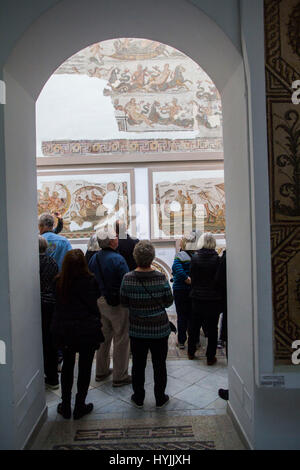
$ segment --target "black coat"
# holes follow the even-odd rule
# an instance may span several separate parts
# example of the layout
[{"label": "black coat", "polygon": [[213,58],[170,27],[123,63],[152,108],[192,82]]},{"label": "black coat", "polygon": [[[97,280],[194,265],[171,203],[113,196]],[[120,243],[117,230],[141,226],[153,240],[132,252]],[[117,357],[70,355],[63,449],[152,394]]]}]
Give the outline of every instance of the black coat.
[{"label": "black coat", "polygon": [[227,289],[226,268],[226,249],[223,253],[218,270],[217,270],[215,278],[217,288],[220,290],[222,297],[223,301],[227,302],[226,301],[227,297]]},{"label": "black coat", "polygon": [[206,301],[220,301],[221,297],[220,292],[216,285],[215,280],[216,273],[220,263],[220,258],[215,250],[211,249],[202,248],[192,257],[190,269],[191,285],[190,298]]},{"label": "black coat", "polygon": [[71,347],[77,350],[82,347],[86,346],[97,349],[99,348],[100,344],[104,339],[101,329],[100,313],[97,304],[97,300],[100,296],[100,292],[96,280],[93,276],[87,276],[76,279],[71,287],[68,299],[67,301],[62,300],[58,294],[57,289],[57,285],[55,286],[56,302],[52,325],[52,332],[54,343],[57,348]]},{"label": "black coat", "polygon": [[135,238],[131,238],[127,233],[127,238],[125,239],[120,238],[118,244],[118,251],[125,259],[129,269],[129,271],[136,269],[137,265],[133,257],[133,251],[135,247],[135,246],[139,241],[139,240]]}]

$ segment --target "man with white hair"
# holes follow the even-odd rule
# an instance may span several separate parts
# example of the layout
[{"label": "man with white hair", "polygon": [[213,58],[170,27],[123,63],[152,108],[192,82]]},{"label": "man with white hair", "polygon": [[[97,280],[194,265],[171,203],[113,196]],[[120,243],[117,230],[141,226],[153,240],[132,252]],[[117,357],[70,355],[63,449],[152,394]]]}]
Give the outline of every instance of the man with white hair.
[{"label": "man with white hair", "polygon": [[[90,259],[89,266],[90,271],[94,273],[100,289],[101,296],[98,300],[98,307],[101,312],[102,330],[105,340],[101,345],[97,352],[96,361],[96,381],[102,381],[113,372],[113,387],[119,387],[131,383],[131,378],[128,374],[129,352],[130,348],[129,343],[129,313],[127,308],[123,307],[120,303],[120,288],[123,277],[129,270],[128,266],[124,258],[117,252],[118,244],[118,238],[115,233],[109,232],[105,230],[98,230],[97,235],[100,250]],[[110,361],[110,351],[112,339],[113,341],[113,370],[109,369]]]},{"label": "man with white hair", "polygon": [[40,234],[47,240],[48,244],[48,248],[46,254],[51,257],[55,259],[60,270],[61,270],[64,257],[66,253],[72,249],[71,245],[67,238],[64,237],[53,232],[54,224],[54,217],[48,213],[40,215],[38,225]]}]

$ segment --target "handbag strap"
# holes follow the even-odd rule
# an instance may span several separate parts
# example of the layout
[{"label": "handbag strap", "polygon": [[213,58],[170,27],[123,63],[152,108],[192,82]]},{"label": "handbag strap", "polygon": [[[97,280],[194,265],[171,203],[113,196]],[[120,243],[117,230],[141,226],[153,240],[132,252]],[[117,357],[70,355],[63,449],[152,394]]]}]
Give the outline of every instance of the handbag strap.
[{"label": "handbag strap", "polygon": [[[165,307],[160,304],[161,303],[156,301],[158,300],[154,298],[151,292],[147,288],[139,277],[140,276],[135,275],[136,278],[143,287],[144,289],[156,303],[156,304],[160,306],[160,307],[168,317]],[[175,325],[168,319],[171,331],[175,333],[175,334],[177,333],[177,329]]]},{"label": "handbag strap", "polygon": [[158,300],[154,298],[151,292],[151,290],[150,292],[139,277],[140,276],[136,275],[136,278],[140,283],[143,287],[144,289],[156,303],[161,309],[162,307],[162,309],[166,314],[166,310],[165,307],[164,307],[160,304],[161,303],[156,301]]}]

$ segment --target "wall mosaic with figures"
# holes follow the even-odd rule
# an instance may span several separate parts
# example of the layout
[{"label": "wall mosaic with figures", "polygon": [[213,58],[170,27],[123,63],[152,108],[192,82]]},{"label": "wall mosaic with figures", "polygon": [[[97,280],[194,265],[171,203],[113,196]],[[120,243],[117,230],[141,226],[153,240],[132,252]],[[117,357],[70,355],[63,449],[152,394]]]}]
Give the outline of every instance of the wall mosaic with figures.
[{"label": "wall mosaic with figures", "polygon": [[71,239],[82,238],[88,238],[97,230],[110,226],[118,219],[123,220],[133,233],[135,225],[131,210],[131,206],[134,202],[133,179],[133,172],[129,170],[125,171],[120,170],[115,172],[105,171],[97,171],[85,174],[79,174],[75,172],[65,173],[56,172],[40,173],[38,177],[38,214],[47,213],[58,214],[63,218],[64,226],[62,234]]},{"label": "wall mosaic with figures", "polygon": [[269,157],[270,202],[273,296],[274,328],[274,357],[276,365],[291,364],[292,348],[293,341],[300,339],[300,105],[293,104],[292,99],[293,90],[292,83],[300,79],[300,0],[265,0],[265,45],[268,134]]},{"label": "wall mosaic with figures", "polygon": [[[203,69],[186,55],[170,46],[146,39],[121,38],[96,43],[78,52],[65,61],[55,72],[45,86],[37,102],[38,142],[38,156],[48,157],[57,156],[91,156],[113,154],[200,151],[206,153],[223,152],[223,146],[221,97],[215,85]],[[77,94],[71,97],[66,93],[59,94],[63,90],[72,90],[81,84],[85,90],[82,97],[84,120],[80,126],[74,117],[81,114],[74,105],[77,100]],[[71,110],[72,123],[64,130],[64,122],[59,120],[65,113],[68,119]],[[111,120],[111,135],[106,132],[103,121]],[[53,102],[58,96],[62,97],[54,106]],[[84,131],[84,125],[88,125],[88,132]],[[78,94],[82,88],[76,88]]]},{"label": "wall mosaic with figures", "polygon": [[226,212],[224,178],[224,170],[205,170],[200,168],[191,170],[175,167],[162,169],[149,169],[149,177],[150,200],[152,204],[151,223],[151,238],[154,240],[167,240],[179,238],[193,230],[211,232],[215,234],[224,234],[226,225]]}]

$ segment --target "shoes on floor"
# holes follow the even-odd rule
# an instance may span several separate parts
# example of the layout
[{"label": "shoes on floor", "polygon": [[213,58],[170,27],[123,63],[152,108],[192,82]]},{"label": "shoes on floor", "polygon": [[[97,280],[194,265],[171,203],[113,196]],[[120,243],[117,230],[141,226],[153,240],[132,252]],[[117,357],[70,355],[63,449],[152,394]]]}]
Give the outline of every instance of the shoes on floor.
[{"label": "shoes on floor", "polygon": [[101,375],[96,375],[95,380],[96,382],[100,382],[104,380],[111,375],[111,374],[113,370],[114,369],[109,369],[109,372],[105,374]]},{"label": "shoes on floor", "polygon": [[132,378],[129,374],[127,378],[120,381],[113,381],[113,382],[112,386],[115,387],[119,387],[131,384],[132,382]]},{"label": "shoes on floor", "polygon": [[196,358],[194,354],[189,354],[188,352],[188,359],[190,360],[194,360]]},{"label": "shoes on floor", "polygon": [[138,408],[142,408],[143,406],[143,402],[136,400],[134,393],[131,397],[131,400],[134,405]]},{"label": "shoes on floor", "polygon": [[76,406],[76,404],[73,412],[73,416],[74,420],[77,420],[81,418],[92,411],[93,409],[93,404],[91,403],[87,404],[81,405],[80,406]]},{"label": "shoes on floor", "polygon": [[55,390],[59,389],[59,382],[57,381],[58,382],[53,382],[46,379],[45,380],[45,384],[46,388],[51,390]]},{"label": "shoes on floor", "polygon": [[217,344],[217,348],[219,349],[223,349],[224,347],[224,341],[220,340],[219,340]]},{"label": "shoes on floor", "polygon": [[156,403],[156,408],[161,408],[165,406],[170,400],[170,399],[168,395],[165,395],[163,400],[160,402]]},{"label": "shoes on floor", "polygon": [[63,402],[59,404],[58,404],[57,408],[57,412],[61,415],[66,419],[70,419],[71,417],[71,408],[70,404],[64,404]]},{"label": "shoes on floor", "polygon": [[228,401],[229,399],[229,390],[227,389],[219,389],[218,392],[219,397],[224,400]]},{"label": "shoes on floor", "polygon": [[215,357],[211,359],[207,359],[207,365],[210,366],[214,365],[217,361],[217,358]]},{"label": "shoes on floor", "polygon": [[183,343],[177,343],[177,347],[182,350],[186,349],[185,348],[185,344]]}]

